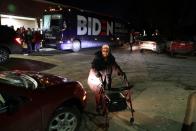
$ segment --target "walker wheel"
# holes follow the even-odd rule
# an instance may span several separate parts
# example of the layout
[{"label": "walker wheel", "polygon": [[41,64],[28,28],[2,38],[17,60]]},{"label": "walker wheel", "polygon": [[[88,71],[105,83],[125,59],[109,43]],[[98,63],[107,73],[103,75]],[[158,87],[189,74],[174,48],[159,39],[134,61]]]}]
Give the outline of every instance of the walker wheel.
[{"label": "walker wheel", "polygon": [[130,123],[133,124],[134,122],[134,118],[132,118],[134,117],[130,118]]}]

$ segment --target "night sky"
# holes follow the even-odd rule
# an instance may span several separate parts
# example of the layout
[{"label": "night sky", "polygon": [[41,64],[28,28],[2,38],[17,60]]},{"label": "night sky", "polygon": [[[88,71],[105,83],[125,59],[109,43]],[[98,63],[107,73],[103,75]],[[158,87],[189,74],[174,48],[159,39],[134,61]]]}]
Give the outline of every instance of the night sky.
[{"label": "night sky", "polygon": [[110,15],[120,17],[130,22],[132,27],[137,30],[148,29],[156,29],[156,28],[160,30],[164,33],[168,33],[168,34],[177,32],[178,33],[183,33],[188,31],[191,34],[195,33],[194,31],[196,28],[196,2],[193,0],[51,0],[49,1],[57,2],[63,4],[81,8],[83,9],[90,10]]}]

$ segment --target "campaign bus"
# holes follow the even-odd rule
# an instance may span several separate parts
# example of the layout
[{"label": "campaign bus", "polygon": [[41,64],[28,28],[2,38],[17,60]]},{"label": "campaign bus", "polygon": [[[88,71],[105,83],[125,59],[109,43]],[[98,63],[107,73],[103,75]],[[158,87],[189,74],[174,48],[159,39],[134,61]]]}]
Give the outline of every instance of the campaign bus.
[{"label": "campaign bus", "polygon": [[61,50],[66,50],[70,49],[76,52],[83,48],[89,48],[102,46],[105,42],[106,43],[112,46],[116,46],[125,42],[129,42],[129,33],[128,29],[127,22],[119,18],[114,18],[114,17],[101,14],[76,8],[59,7],[57,8],[52,8],[45,10],[44,14],[43,15],[43,27],[42,25],[43,31],[43,42],[42,46],[45,47],[54,47]]}]

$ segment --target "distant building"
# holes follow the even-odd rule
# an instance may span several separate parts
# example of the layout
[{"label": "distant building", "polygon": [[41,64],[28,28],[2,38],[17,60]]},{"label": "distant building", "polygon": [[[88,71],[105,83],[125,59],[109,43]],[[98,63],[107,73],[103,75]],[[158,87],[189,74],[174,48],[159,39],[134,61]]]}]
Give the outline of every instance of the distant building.
[{"label": "distant building", "polygon": [[43,0],[1,0],[0,3],[0,24],[3,25],[14,26],[14,29],[25,26],[23,27],[27,28],[28,27],[36,29],[41,27],[42,26],[41,21],[42,14],[46,8],[55,6],[56,5],[58,4],[50,2]]}]

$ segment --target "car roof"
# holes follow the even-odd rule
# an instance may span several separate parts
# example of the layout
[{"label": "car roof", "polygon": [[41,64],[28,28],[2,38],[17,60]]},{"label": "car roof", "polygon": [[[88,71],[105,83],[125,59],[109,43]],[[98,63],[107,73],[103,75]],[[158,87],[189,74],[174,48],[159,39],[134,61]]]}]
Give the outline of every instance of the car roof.
[{"label": "car roof", "polygon": [[3,32],[7,31],[10,32],[14,32],[16,31],[12,28],[5,25],[0,25],[0,31]]},{"label": "car roof", "polygon": [[16,35],[16,31],[12,28],[4,25],[1,25],[0,28],[0,40],[8,40],[15,36]]}]

